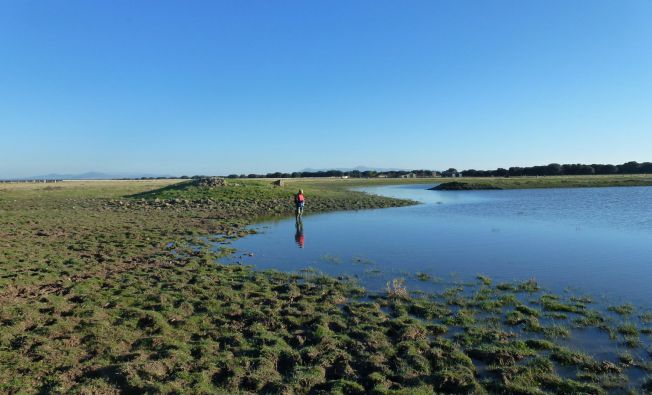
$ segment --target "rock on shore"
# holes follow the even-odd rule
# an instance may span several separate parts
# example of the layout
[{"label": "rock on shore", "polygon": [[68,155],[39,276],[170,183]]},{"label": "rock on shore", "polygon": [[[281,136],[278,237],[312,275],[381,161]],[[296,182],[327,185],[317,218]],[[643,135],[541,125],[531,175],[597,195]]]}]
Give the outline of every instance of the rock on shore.
[{"label": "rock on shore", "polygon": [[224,178],[218,177],[203,177],[195,180],[195,184],[201,187],[221,187],[226,185]]}]

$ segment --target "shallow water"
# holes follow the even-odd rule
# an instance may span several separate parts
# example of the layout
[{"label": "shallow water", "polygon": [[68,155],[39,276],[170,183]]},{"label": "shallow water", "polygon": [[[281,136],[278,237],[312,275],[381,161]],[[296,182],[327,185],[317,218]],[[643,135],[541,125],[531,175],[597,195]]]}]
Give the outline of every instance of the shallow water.
[{"label": "shallow water", "polygon": [[[308,267],[333,275],[349,275],[357,277],[364,286],[373,290],[384,289],[388,278],[407,277],[409,289],[433,287],[433,281],[423,282],[414,278],[414,273],[421,272],[448,282],[472,280],[479,272],[499,281],[535,279],[544,287],[559,292],[571,287],[573,292],[608,298],[609,302],[630,301],[648,308],[652,295],[652,187],[518,190],[474,191],[428,191],[429,185],[403,185],[363,188],[365,192],[416,200],[423,204],[408,207],[303,216],[303,229],[297,229],[294,218],[265,222],[254,227],[263,233],[235,240],[231,246],[238,249],[238,253],[224,261],[252,264],[261,269],[273,268],[284,271],[298,271]],[[308,196],[306,212],[310,209]]]}]

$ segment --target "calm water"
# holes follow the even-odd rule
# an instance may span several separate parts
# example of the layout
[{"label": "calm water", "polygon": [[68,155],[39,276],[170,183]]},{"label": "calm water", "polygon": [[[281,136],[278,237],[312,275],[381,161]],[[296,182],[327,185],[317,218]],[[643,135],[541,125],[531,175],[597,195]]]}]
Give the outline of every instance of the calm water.
[{"label": "calm water", "polygon": [[302,230],[297,230],[293,218],[259,224],[254,227],[263,233],[239,239],[231,244],[240,252],[227,261],[254,265],[259,268],[292,271],[310,268],[329,274],[355,276],[369,289],[382,289],[389,278],[406,277],[410,288],[423,288],[425,284],[412,277],[418,271],[446,280],[471,280],[479,273],[485,274],[497,281],[535,279],[544,287],[554,291],[561,291],[568,288],[598,297],[605,296],[611,301],[629,301],[649,307],[652,296],[652,187],[479,191],[428,191],[429,184],[364,188],[366,192],[388,196],[407,198],[420,201],[419,206],[304,216]]}]

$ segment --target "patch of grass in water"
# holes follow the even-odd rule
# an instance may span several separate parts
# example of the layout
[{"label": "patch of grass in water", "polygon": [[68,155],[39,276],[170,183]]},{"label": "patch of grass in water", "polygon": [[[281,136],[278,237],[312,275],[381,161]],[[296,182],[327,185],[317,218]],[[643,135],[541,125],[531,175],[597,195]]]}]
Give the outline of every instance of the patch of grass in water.
[{"label": "patch of grass in water", "polygon": [[328,263],[337,265],[342,264],[342,259],[338,256],[330,254],[325,254],[320,257],[321,262],[322,261]]},{"label": "patch of grass in water", "polygon": [[370,259],[364,257],[358,256],[352,258],[352,263],[357,264],[367,265],[371,265],[374,264],[374,261]]},{"label": "patch of grass in water", "polygon": [[605,324],[606,320],[599,311],[592,310],[586,310],[582,312],[582,316],[574,318],[572,322],[575,326],[580,328],[595,327],[601,327]]},{"label": "patch of grass in water", "polygon": [[520,304],[515,307],[515,310],[525,315],[535,317],[539,317],[541,313],[540,312],[540,311],[534,308],[527,306],[523,304]]},{"label": "patch of grass in water", "polygon": [[492,280],[490,277],[480,274],[479,273],[476,277],[481,283],[487,286],[489,286],[492,284]]},{"label": "patch of grass in water", "polygon": [[420,281],[427,282],[425,281],[430,281],[432,280],[432,276],[426,273],[422,272],[418,272],[415,274],[415,278]]},{"label": "patch of grass in water", "polygon": [[642,323],[648,324],[652,323],[652,312],[645,312],[640,315],[639,318]]},{"label": "patch of grass in water", "polygon": [[609,305],[608,310],[622,316],[628,316],[633,314],[635,310],[634,306],[630,304],[623,304],[621,305],[616,305],[610,306]]},{"label": "patch of grass in water", "polygon": [[571,350],[563,347],[556,347],[551,354],[551,359],[563,365],[570,366],[576,366],[582,368],[590,368],[596,366],[597,362],[591,357],[583,352]]},{"label": "patch of grass in water", "polygon": [[513,341],[502,344],[494,344],[490,345],[484,344],[468,349],[467,352],[471,357],[487,363],[500,366],[513,365],[527,357],[536,356],[536,352],[528,347],[526,343],[521,341]]},{"label": "patch of grass in water", "polygon": [[620,324],[617,329],[618,333],[619,333],[626,336],[638,336],[639,332],[639,331],[636,325],[630,322],[625,322],[621,324]]},{"label": "patch of grass in water", "polygon": [[526,341],[526,345],[532,349],[539,350],[552,350],[556,348],[557,346],[552,342],[548,340],[542,339],[530,339]]},{"label": "patch of grass in water", "polygon": [[543,295],[540,299],[541,304],[544,310],[553,312],[572,313],[582,313],[582,307],[578,307],[577,305],[573,305],[561,302],[557,296],[553,295]]},{"label": "patch of grass in water", "polygon": [[381,277],[382,275],[382,271],[378,269],[368,269],[363,272],[363,273],[365,276],[372,277]]},{"label": "patch of grass in water", "polygon": [[625,335],[623,339],[623,344],[629,348],[639,348],[643,346],[643,342],[641,340],[638,335]]},{"label": "patch of grass in water", "polygon": [[562,325],[558,324],[547,326],[543,326],[541,332],[548,338],[570,338],[570,329]]},{"label": "patch of grass in water", "polygon": [[628,366],[633,365],[635,361],[633,356],[628,352],[621,352],[618,356],[618,358],[619,362],[623,364]]},{"label": "patch of grass in water", "polygon": [[532,279],[522,282],[506,283],[508,282],[498,284],[495,288],[502,291],[517,292],[522,292],[533,293],[539,291],[540,287],[535,279]]},{"label": "patch of grass in water", "polygon": [[567,313],[559,312],[547,312],[543,315],[545,319],[558,320],[565,320],[569,318],[569,317]]},{"label": "patch of grass in water", "polygon": [[572,302],[579,304],[585,305],[593,303],[593,298],[585,295],[586,296],[572,296],[568,299]]}]

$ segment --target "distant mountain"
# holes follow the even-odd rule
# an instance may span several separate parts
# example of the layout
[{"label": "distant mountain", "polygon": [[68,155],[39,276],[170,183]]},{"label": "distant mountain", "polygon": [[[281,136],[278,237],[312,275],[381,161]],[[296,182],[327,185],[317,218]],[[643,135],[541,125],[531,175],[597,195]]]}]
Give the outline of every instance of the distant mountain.
[{"label": "distant mountain", "polygon": [[143,173],[113,173],[89,172],[80,174],[64,174],[54,173],[30,177],[21,178],[21,179],[32,180],[57,179],[72,180],[94,180],[111,179],[130,178],[153,177],[172,177],[167,175]]},{"label": "distant mountain", "polygon": [[314,172],[334,170],[343,171],[343,172],[358,171],[362,172],[367,171],[387,172],[390,171],[410,171],[406,169],[396,168],[379,168],[363,166],[358,166],[354,168],[327,168],[317,169],[307,168],[300,171],[303,172]]}]

